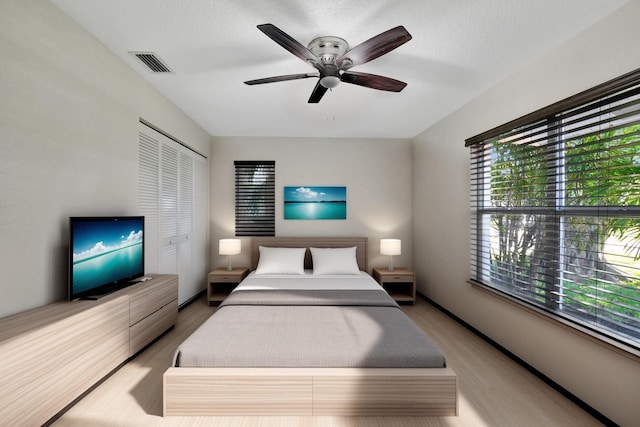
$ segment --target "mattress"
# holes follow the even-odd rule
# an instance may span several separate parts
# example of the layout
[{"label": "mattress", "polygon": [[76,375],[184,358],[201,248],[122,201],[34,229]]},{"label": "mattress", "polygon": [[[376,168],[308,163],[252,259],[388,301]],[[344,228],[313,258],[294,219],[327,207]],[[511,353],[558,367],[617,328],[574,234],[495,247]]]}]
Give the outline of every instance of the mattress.
[{"label": "mattress", "polygon": [[237,287],[212,316],[178,347],[174,356],[173,367],[273,367],[302,368],[306,367],[339,368],[441,368],[446,366],[445,356],[402,311],[395,301],[367,274],[338,276],[320,276],[310,274],[291,276],[256,275],[252,273]]}]

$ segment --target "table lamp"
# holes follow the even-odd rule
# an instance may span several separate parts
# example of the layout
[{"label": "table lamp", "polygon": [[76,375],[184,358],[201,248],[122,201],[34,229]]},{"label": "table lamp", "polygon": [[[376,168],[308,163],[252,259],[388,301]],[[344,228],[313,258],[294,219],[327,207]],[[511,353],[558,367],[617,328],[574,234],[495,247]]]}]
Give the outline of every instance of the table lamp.
[{"label": "table lamp", "polygon": [[384,255],[390,255],[389,265],[388,270],[392,271],[394,270],[393,263],[393,256],[401,254],[401,239],[380,239],[380,253]]},{"label": "table lamp", "polygon": [[228,255],[227,266],[227,270],[232,270],[231,263],[231,256],[236,255],[241,253],[241,239],[219,239],[219,255]]}]

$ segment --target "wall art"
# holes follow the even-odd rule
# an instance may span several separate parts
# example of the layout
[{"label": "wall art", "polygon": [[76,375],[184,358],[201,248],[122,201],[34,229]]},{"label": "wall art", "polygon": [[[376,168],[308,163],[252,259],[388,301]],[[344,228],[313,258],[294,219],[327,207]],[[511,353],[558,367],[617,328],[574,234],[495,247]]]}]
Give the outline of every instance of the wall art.
[{"label": "wall art", "polygon": [[286,186],[284,189],[284,219],[311,220],[346,219],[347,211],[346,187],[326,186]]}]

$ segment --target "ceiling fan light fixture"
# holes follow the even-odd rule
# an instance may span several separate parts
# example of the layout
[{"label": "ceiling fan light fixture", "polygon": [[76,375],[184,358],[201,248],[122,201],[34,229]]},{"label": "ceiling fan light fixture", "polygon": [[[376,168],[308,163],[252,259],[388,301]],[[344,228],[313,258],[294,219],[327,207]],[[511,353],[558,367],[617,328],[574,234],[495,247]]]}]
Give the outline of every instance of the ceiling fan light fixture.
[{"label": "ceiling fan light fixture", "polygon": [[324,87],[328,89],[332,89],[336,87],[337,87],[340,82],[340,78],[336,76],[325,76],[320,79],[320,84]]}]

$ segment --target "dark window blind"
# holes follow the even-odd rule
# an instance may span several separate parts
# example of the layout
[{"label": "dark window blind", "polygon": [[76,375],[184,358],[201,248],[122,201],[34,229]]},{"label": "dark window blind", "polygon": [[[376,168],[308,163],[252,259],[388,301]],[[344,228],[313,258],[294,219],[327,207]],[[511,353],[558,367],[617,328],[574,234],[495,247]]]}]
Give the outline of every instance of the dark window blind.
[{"label": "dark window blind", "polygon": [[235,161],[235,214],[236,236],[275,236],[275,161]]},{"label": "dark window blind", "polygon": [[471,280],[506,294],[523,303],[531,305],[636,348],[640,348],[640,70],[594,88],[594,97],[588,91],[542,110],[512,123],[515,127],[502,126],[466,141],[471,150],[470,161],[472,222],[471,227]]}]

